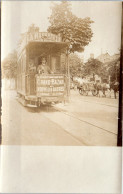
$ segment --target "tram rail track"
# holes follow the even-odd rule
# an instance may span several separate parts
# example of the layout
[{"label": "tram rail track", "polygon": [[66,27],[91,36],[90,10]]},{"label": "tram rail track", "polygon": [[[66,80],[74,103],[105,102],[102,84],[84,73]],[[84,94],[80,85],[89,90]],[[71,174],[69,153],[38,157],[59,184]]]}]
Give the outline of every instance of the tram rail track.
[{"label": "tram rail track", "polygon": [[62,112],[62,113],[75,119],[85,123],[89,125],[97,128],[104,131],[114,135],[117,135],[117,133],[115,133],[106,129],[103,128],[94,124],[80,118],[75,115],[68,113],[67,113],[60,108],[56,107],[53,107],[54,109],[60,112]]},{"label": "tram rail track", "polygon": [[93,103],[105,106],[113,107],[114,108],[118,108],[118,106],[114,106],[109,104],[104,104],[96,102],[92,102],[84,100],[80,100],[82,101],[90,103]]},{"label": "tram rail track", "polygon": [[[106,132],[107,133],[111,134],[115,136],[117,136],[117,133],[110,131],[104,128],[99,126],[87,121],[88,120],[85,120],[81,118],[80,119],[78,114],[78,116],[73,114],[69,112],[66,112],[61,108],[53,106],[49,107],[52,109],[50,110],[55,110],[60,112],[67,116],[71,117],[79,121],[87,124],[91,126]],[[81,138],[79,138],[75,135],[68,131],[64,129],[65,132],[70,135],[74,138],[79,142],[84,144],[85,146],[88,145],[88,144],[84,142]],[[85,101],[91,103],[93,102]],[[101,103],[97,103],[95,104],[99,104]],[[103,105],[107,106],[104,104],[103,104]],[[47,111],[48,113],[48,108]],[[81,101],[83,101],[82,99]]]},{"label": "tram rail track", "polygon": [[91,101],[79,99],[80,101],[89,103],[93,103],[98,104],[103,106],[107,106],[115,108],[119,109],[118,108],[118,106],[115,106],[110,104],[106,104],[98,102]]}]

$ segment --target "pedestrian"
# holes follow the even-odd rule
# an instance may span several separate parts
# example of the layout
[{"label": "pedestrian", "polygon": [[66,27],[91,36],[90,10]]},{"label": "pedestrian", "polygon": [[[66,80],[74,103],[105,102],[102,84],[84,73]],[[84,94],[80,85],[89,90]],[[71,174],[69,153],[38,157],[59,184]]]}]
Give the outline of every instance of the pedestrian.
[{"label": "pedestrian", "polygon": [[113,89],[114,91],[114,96],[116,100],[117,96],[116,95],[119,89],[119,84],[116,80],[114,83]]},{"label": "pedestrian", "polygon": [[106,90],[109,98],[110,97],[111,99],[111,91],[110,84],[108,82],[106,85]]},{"label": "pedestrian", "polygon": [[106,83],[103,83],[102,86],[102,92],[104,97],[106,97],[106,93],[105,95],[106,89]]}]

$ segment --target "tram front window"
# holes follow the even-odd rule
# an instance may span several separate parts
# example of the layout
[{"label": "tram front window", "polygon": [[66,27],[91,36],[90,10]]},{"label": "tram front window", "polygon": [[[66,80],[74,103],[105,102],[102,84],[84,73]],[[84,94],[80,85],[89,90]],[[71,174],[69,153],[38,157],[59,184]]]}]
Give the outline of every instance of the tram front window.
[{"label": "tram front window", "polygon": [[49,58],[47,62],[46,57],[42,57],[40,60],[39,64],[37,68],[37,73],[40,74],[59,74],[60,72],[60,58],[59,57],[55,57],[53,55],[49,61]]},{"label": "tram front window", "polygon": [[51,71],[54,73],[60,73],[60,57],[56,56],[52,56],[51,61]]}]

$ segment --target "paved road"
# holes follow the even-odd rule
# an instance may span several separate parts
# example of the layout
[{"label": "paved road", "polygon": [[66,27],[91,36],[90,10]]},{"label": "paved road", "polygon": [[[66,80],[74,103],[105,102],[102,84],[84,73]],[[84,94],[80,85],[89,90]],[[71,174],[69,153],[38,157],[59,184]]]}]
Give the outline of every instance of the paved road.
[{"label": "paved road", "polygon": [[47,107],[42,107],[42,109],[28,108],[23,107],[17,100],[17,99],[14,92],[7,92],[5,97],[3,101],[2,128],[3,133],[2,134],[2,143],[4,144],[17,145],[83,145],[82,143],[77,140],[73,137],[60,126],[46,117],[45,114],[48,110]]},{"label": "paved road", "polygon": [[117,144],[117,140],[118,120],[118,99],[114,99],[112,94],[112,98],[104,98],[94,97],[90,94],[89,96],[83,96],[79,95],[77,91],[71,91],[70,103],[66,105],[60,104],[57,105],[57,107],[60,111],[64,111],[64,114],[68,115],[74,118],[77,118],[81,123],[82,127],[80,128],[76,127],[76,130],[71,130],[72,134],[75,134],[75,136],[80,138],[81,137],[87,145],[115,145]]},{"label": "paved road", "polygon": [[86,145],[117,145],[117,123],[118,101],[115,99],[103,98],[99,98],[91,96],[84,97],[79,95],[78,91],[72,91],[71,94],[70,102],[66,104],[59,104],[52,107],[30,108],[23,107],[17,100],[16,93],[13,91],[7,91],[3,93],[2,116],[2,127],[3,131],[2,138],[2,144],[17,145],[71,145],[75,146]]}]

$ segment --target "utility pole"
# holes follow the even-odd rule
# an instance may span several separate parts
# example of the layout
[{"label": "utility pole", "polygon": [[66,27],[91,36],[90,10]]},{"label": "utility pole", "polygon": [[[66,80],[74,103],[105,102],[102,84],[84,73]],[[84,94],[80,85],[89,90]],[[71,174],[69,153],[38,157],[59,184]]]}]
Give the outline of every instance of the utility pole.
[{"label": "utility pole", "polygon": [[116,65],[116,81],[118,81],[118,62]]},{"label": "utility pole", "polygon": [[70,90],[70,75],[69,62],[69,53],[67,48],[67,97],[69,99],[67,99],[69,103]]},{"label": "utility pole", "polygon": [[67,50],[66,54],[67,58],[67,100],[69,103],[70,91],[70,71],[69,58],[69,53],[70,55],[69,49],[73,47],[69,44]]}]

